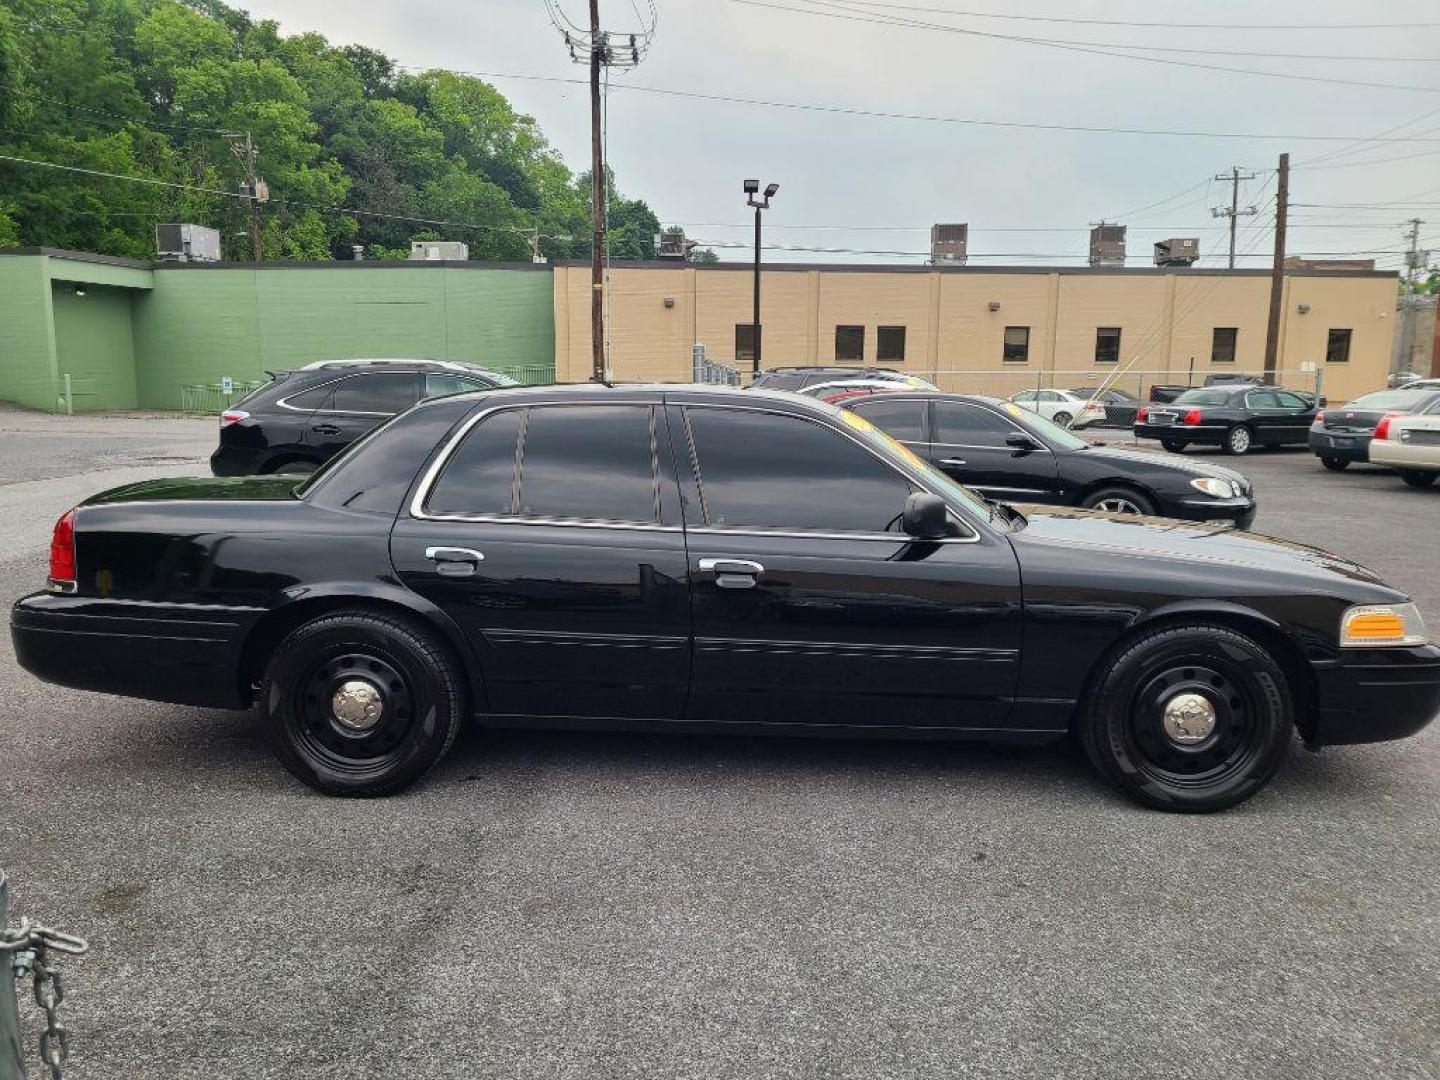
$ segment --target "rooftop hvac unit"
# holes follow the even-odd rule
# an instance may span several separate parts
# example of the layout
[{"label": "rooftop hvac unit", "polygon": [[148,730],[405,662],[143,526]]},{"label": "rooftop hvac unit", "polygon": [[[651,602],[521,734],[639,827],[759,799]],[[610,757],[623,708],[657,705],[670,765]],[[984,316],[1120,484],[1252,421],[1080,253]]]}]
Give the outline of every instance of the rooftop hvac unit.
[{"label": "rooftop hvac unit", "polygon": [[932,224],[931,237],[931,263],[963,265],[967,262],[968,224],[964,223],[940,224]]},{"label": "rooftop hvac unit", "polygon": [[1090,266],[1124,266],[1126,253],[1125,248],[1126,226],[1102,223],[1091,229],[1089,261]]},{"label": "rooftop hvac unit", "polygon": [[683,260],[687,259],[692,249],[698,245],[697,241],[687,239],[683,229],[674,227],[655,235],[654,240],[656,257],[663,259],[676,259]]},{"label": "rooftop hvac unit", "polygon": [[157,252],[159,261],[182,262],[217,262],[221,260],[220,235],[217,230],[193,224],[157,224],[156,229]]},{"label": "rooftop hvac unit", "polygon": [[1154,243],[1154,262],[1156,266],[1191,266],[1199,259],[1198,238],[1172,238]]},{"label": "rooftop hvac unit", "polygon": [[412,241],[409,259],[413,261],[468,261],[468,246],[465,242],[443,241]]}]

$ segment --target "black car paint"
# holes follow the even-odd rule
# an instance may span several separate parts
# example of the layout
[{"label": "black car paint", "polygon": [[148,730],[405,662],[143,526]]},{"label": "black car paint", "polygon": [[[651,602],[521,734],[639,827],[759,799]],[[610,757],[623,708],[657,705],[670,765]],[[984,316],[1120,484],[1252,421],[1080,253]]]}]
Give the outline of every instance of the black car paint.
[{"label": "black car paint", "polygon": [[[1365,395],[1342,406],[1325,409],[1312,424],[1308,434],[1308,445],[1313,454],[1323,459],[1334,459],[1347,462],[1368,462],[1369,448],[1376,425],[1387,413],[1394,412],[1433,415],[1440,412],[1440,391],[1417,390],[1406,395],[1406,387]],[[1393,409],[1371,403],[1376,398],[1409,401]]]},{"label": "black car paint", "polygon": [[[1043,435],[1043,426],[1009,410],[1002,400],[975,395],[953,395],[930,392],[886,393],[842,403],[862,416],[891,402],[908,401],[924,405],[922,439],[901,439],[912,451],[951,477],[989,497],[1009,501],[1077,506],[1091,493],[1116,486],[1137,492],[1153,503],[1159,516],[1201,521],[1225,521],[1246,529],[1252,524],[1257,508],[1250,481],[1239,472],[1207,463],[1203,465],[1165,455],[1089,445],[1082,449],[1068,449]],[[998,441],[988,446],[940,441],[935,409],[938,402],[952,402],[983,409],[1036,440],[1035,450],[1005,445]],[[1199,477],[1219,477],[1239,486],[1244,495],[1234,499],[1217,499],[1199,492],[1190,482]]]},{"label": "black car paint", "polygon": [[[1250,384],[1223,384],[1204,388],[1204,393],[1217,395],[1222,399],[1218,403],[1198,405],[1183,402],[1184,392],[1168,403],[1147,405],[1145,418],[1136,420],[1132,430],[1136,437],[1171,442],[1223,446],[1233,428],[1243,425],[1251,430],[1255,446],[1305,445],[1318,406],[1313,396],[1299,392]],[[1262,407],[1258,396],[1275,392],[1280,391],[1298,398],[1298,405],[1286,407]],[[1198,412],[1198,424],[1185,424],[1180,422],[1191,412]]]},{"label": "black car paint", "polygon": [[[656,448],[664,475],[661,517],[641,538],[603,522],[447,521],[415,517],[417,488],[464,422],[497,405],[500,395],[469,395],[421,403],[302,486],[286,479],[161,481],[129,485],[90,499],[74,511],[79,589],[72,596],[41,592],[18,600],[11,615],[16,656],[28,671],[57,684],[185,704],[237,708],[249,704],[270,651],[287,631],[327,611],[365,606],[401,613],[438,632],[470,677],[472,704],[481,722],[499,725],[858,732],[1051,740],[1067,732],[1095,665],[1129,632],[1178,620],[1222,621],[1260,639],[1292,670],[1300,728],[1311,745],[1401,737],[1425,726],[1440,705],[1440,648],[1340,649],[1336,634],[1346,606],[1406,599],[1352,562],[1316,549],[1206,525],[1031,507],[1025,522],[948,500],[967,533],[948,542],[700,528],[680,407],[762,408],[846,433],[841,413],[792,395],[718,390],[596,387],[505,391],[504,405],[577,400],[653,404],[666,419]],[[474,578],[446,578],[422,559],[427,544],[485,547]],[[700,558],[733,556],[765,563],[756,588],[730,589],[697,568]],[[897,457],[890,464],[919,489],[945,490]]]},{"label": "black car paint", "polygon": [[462,370],[436,362],[368,364],[359,361],[351,363],[332,363],[322,367],[274,373],[272,380],[233,405],[230,411],[245,414],[243,419],[221,425],[218,445],[209,462],[215,476],[238,476],[264,474],[300,467],[313,469],[329,460],[399,411],[348,410],[335,408],[327,399],[312,406],[295,405],[295,399],[326,386],[333,390],[354,379],[410,375],[412,392],[406,407],[425,396],[426,375],[454,376],[468,381],[478,388],[491,389],[497,384],[479,369]]}]

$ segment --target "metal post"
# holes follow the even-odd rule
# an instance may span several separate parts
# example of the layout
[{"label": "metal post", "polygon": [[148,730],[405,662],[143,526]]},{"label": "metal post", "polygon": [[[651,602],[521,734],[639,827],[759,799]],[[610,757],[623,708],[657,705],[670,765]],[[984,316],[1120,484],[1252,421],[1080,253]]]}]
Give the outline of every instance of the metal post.
[{"label": "metal post", "polygon": [[65,410],[67,416],[73,416],[73,384],[72,377],[68,372],[62,376],[64,390]]},{"label": "metal post", "polygon": [[591,158],[592,180],[591,203],[592,229],[591,277],[592,293],[591,316],[592,354],[592,381],[604,383],[607,379],[604,333],[604,285],[602,263],[605,244],[605,171],[601,111],[600,74],[605,55],[605,44],[600,28],[598,0],[590,0],[590,82],[592,153]]},{"label": "metal post", "polygon": [[752,326],[753,356],[752,370],[754,375],[758,376],[761,370],[761,356],[762,352],[761,335],[761,238],[762,228],[761,207],[757,206],[755,210],[754,239],[753,308]]},{"label": "metal post", "polygon": [[[18,984],[11,971],[11,953],[0,953],[0,1080],[24,1080],[25,1074],[23,1046],[19,1028],[18,1005],[15,988]],[[6,877],[4,871],[0,869],[0,930],[4,929],[8,920],[8,901]]]}]

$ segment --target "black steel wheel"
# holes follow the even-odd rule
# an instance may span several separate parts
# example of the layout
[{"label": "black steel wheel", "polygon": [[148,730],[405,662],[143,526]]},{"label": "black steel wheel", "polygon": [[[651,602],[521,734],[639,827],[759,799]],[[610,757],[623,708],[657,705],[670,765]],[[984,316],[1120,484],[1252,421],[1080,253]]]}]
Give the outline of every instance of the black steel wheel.
[{"label": "black steel wheel", "polygon": [[1254,439],[1252,430],[1245,424],[1236,424],[1230,428],[1225,437],[1224,449],[1227,454],[1238,456],[1248,453],[1253,447]]},{"label": "black steel wheel", "polygon": [[1325,456],[1320,459],[1324,468],[1330,471],[1337,472],[1344,471],[1350,463],[1348,459],[1346,459],[1330,456]]},{"label": "black steel wheel", "polygon": [[1183,440],[1162,439],[1161,444],[1164,449],[1170,452],[1176,453],[1180,453],[1184,451],[1189,443]]},{"label": "black steel wheel", "polygon": [[259,701],[272,747],[286,768],[311,787],[336,795],[382,795],[408,786],[440,761],[453,744],[464,715],[463,683],[445,648],[423,631],[398,618],[364,612],[341,612],[316,619],[292,632],[277,648],[262,682]]},{"label": "black steel wheel", "polygon": [[1107,487],[1092,492],[1083,498],[1078,505],[1082,508],[1122,514],[1139,515],[1153,515],[1157,511],[1152,501],[1142,493],[1125,487]]},{"label": "black steel wheel", "polygon": [[1069,428],[1072,422],[1073,418],[1069,412],[1063,411],[1058,411],[1053,418],[1053,422],[1057,425],[1064,428]]},{"label": "black steel wheel", "polygon": [[1432,485],[1439,474],[1433,471],[1403,469],[1398,472],[1403,482],[1414,488],[1424,488]]},{"label": "black steel wheel", "polygon": [[1243,634],[1219,625],[1198,624],[1153,630],[1132,640],[1105,664],[1079,720],[1082,743],[1096,769],[1138,801],[1150,807],[1179,812],[1210,812],[1230,808],[1255,794],[1275,774],[1289,744],[1293,713],[1286,677],[1265,649]]}]

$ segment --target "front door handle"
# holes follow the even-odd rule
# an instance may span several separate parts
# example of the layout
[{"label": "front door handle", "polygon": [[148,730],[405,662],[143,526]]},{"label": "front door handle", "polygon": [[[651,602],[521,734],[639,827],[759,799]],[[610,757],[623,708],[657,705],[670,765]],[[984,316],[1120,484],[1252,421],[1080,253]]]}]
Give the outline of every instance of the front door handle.
[{"label": "front door handle", "polygon": [[714,574],[717,587],[735,589],[754,587],[757,583],[758,576],[764,572],[764,566],[756,561],[724,558],[701,558],[698,565],[701,572]]},{"label": "front door handle", "polygon": [[443,576],[472,576],[478,569],[478,565],[484,558],[483,554],[473,549],[456,547],[433,546],[425,548],[425,557],[436,562],[436,572]]},{"label": "front door handle", "polygon": [[939,461],[942,466],[953,467],[964,467],[967,463],[964,459],[954,458],[946,458]]},{"label": "front door handle", "polygon": [[312,426],[311,430],[318,434],[326,436],[333,436],[341,434],[341,430],[338,426],[330,424],[318,424]]}]

